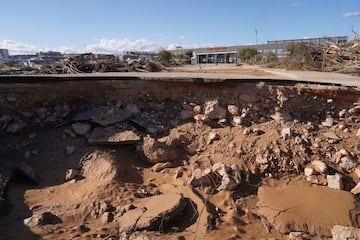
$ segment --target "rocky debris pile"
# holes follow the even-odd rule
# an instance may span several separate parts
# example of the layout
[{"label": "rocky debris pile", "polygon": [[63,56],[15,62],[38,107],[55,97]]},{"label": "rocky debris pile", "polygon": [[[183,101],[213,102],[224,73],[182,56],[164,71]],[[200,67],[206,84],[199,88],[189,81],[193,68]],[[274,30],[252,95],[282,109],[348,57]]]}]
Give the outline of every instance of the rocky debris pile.
[{"label": "rocky debris pile", "polygon": [[323,53],[323,71],[332,72],[351,74],[359,76],[360,74],[360,38],[357,38],[343,45],[338,45],[332,44],[325,49]]},{"label": "rocky debris pile", "polygon": [[226,190],[230,191],[234,190],[238,187],[241,182],[241,174],[239,166],[235,164],[229,166],[222,163],[218,162],[211,167],[204,170],[199,169],[201,168],[196,168],[192,173],[189,183],[192,187],[200,187],[204,188],[209,187],[211,192],[215,189],[219,191]]},{"label": "rocky debris pile", "polygon": [[[356,203],[359,190],[359,166],[360,147],[359,143],[360,115],[359,103],[352,104],[324,97],[298,93],[281,88],[273,88],[270,95],[262,97],[250,94],[226,101],[205,95],[204,100],[184,101],[165,100],[161,102],[155,97],[145,95],[125,103],[119,100],[97,105],[73,106],[60,104],[53,107],[49,105],[20,112],[13,111],[0,116],[2,136],[16,136],[12,133],[24,133],[27,143],[16,146],[1,146],[2,153],[24,150],[23,155],[28,167],[38,152],[28,147],[39,137],[35,134],[28,134],[27,130],[33,127],[52,126],[58,127],[57,141],[67,141],[62,150],[65,157],[73,158],[88,146],[83,144],[75,144],[76,140],[91,144],[91,148],[109,150],[109,156],[95,153],[82,157],[79,168],[67,166],[59,179],[65,182],[53,188],[57,191],[41,192],[37,194],[63,194],[65,198],[53,199],[52,206],[39,206],[35,203],[31,206],[34,216],[26,222],[34,229],[43,223],[41,213],[49,212],[64,220],[69,218],[67,209],[71,209],[73,215],[81,215],[81,233],[95,232],[94,224],[102,224],[116,228],[125,239],[135,231],[145,231],[154,230],[162,232],[165,225],[172,231],[180,228],[174,222],[191,208],[195,209],[190,217],[210,230],[227,224],[236,226],[237,234],[248,222],[264,220],[265,225],[294,238],[303,232],[329,236],[331,225],[358,226],[346,217],[356,206],[349,203]],[[284,180],[288,183],[300,179],[305,183],[296,190],[287,189],[265,190],[267,182]],[[143,158],[128,157],[122,152],[118,157],[115,153],[121,144],[136,145],[137,153]],[[259,203],[255,212],[246,201],[250,202],[259,186]],[[199,208],[203,205],[207,213],[204,218],[191,203],[193,199]],[[36,175],[25,165],[22,170],[35,179]],[[191,197],[179,194],[185,188],[190,189]],[[327,213],[328,209],[334,210],[334,216]],[[238,224],[248,217],[246,224]],[[325,206],[315,204],[327,202]],[[64,200],[71,202],[57,204]],[[174,190],[170,195],[168,188]],[[86,198],[86,204],[80,204]],[[305,180],[312,184],[311,188]]]},{"label": "rocky debris pile", "polygon": [[337,240],[352,239],[360,239],[360,228],[349,227],[337,225],[336,225],[331,229],[333,240]]},{"label": "rocky debris pile", "polygon": [[158,61],[147,60],[143,57],[138,58],[140,59],[129,60],[125,63],[125,67],[126,71],[131,72],[155,72],[164,71],[164,70],[168,71],[168,68],[167,68],[162,64]]}]

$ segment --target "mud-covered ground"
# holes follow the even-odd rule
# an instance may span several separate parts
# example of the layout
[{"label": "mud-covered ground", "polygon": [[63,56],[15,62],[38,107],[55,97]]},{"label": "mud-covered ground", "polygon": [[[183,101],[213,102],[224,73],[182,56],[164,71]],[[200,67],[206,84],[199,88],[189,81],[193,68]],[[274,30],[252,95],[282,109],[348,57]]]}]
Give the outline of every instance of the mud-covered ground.
[{"label": "mud-covered ground", "polygon": [[[334,225],[358,228],[360,223],[358,194],[360,146],[360,92],[353,88],[312,85],[282,85],[259,81],[215,83],[121,81],[117,82],[108,81],[19,84],[1,84],[0,145],[1,172],[4,193],[1,200],[0,239],[327,239],[339,233],[332,231]],[[96,133],[110,133],[99,140]]]}]

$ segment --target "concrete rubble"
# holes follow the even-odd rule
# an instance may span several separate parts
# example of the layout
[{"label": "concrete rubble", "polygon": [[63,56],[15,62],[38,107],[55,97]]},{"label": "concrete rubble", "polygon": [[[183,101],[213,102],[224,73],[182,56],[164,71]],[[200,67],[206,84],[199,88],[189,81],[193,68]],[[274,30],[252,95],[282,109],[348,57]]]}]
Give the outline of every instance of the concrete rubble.
[{"label": "concrete rubble", "polygon": [[331,229],[333,240],[355,239],[360,239],[360,228],[357,228],[345,226],[336,225]]},{"label": "concrete rubble", "polygon": [[241,174],[240,170],[238,166],[234,164],[235,165],[228,166],[222,163],[216,163],[210,168],[203,170],[198,168],[194,170],[190,179],[189,184],[194,187],[211,187],[216,189],[220,191],[223,190],[228,190],[230,191],[235,189],[241,182]]},{"label": "concrete rubble", "polygon": [[[0,133],[4,136],[0,150],[3,156],[11,156],[18,161],[17,169],[34,181],[42,184],[37,188],[28,188],[22,196],[32,216],[23,220],[27,227],[43,236],[46,231],[55,239],[63,234],[67,238],[80,238],[128,239],[138,236],[160,236],[166,238],[192,239],[194,233],[199,234],[198,239],[206,239],[213,234],[214,238],[235,239],[245,238],[253,234],[257,238],[282,236],[291,239],[302,239],[325,236],[340,239],[357,233],[349,227],[359,227],[352,214],[358,214],[358,201],[360,172],[359,167],[360,147],[358,139],[360,125],[359,106],[353,103],[354,99],[342,101],[341,94],[330,94],[320,88],[313,92],[303,86],[289,87],[263,84],[250,90],[246,89],[236,96],[232,95],[233,89],[209,89],[193,92],[189,87],[167,94],[157,92],[168,87],[149,89],[139,89],[122,97],[115,91],[125,91],[120,87],[109,90],[106,101],[91,102],[81,98],[78,102],[66,101],[54,104],[49,103],[18,111],[9,111],[0,115]],[[0,171],[0,208],[5,205],[5,189],[12,176],[2,178]],[[3,99],[8,105],[18,102],[17,98]],[[344,225],[341,229],[333,225]]]},{"label": "concrete rubble", "polygon": [[141,200],[140,202],[134,204],[135,208],[132,209],[124,213],[118,220],[120,224],[119,232],[125,232],[141,230],[146,230],[158,229],[161,224],[166,224],[162,221],[171,221],[172,219],[181,215],[187,203],[187,202],[181,195],[177,194],[160,194],[162,195],[155,196]]}]

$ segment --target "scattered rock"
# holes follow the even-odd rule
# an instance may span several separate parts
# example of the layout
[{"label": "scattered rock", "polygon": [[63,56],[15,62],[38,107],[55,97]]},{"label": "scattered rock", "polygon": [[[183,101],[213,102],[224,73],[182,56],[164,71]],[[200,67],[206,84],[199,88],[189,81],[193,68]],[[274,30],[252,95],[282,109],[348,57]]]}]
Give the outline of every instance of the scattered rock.
[{"label": "scattered rock", "polygon": [[352,157],[348,151],[344,149],[340,149],[339,151],[334,154],[331,160],[333,162],[337,164],[343,169],[348,171],[352,170],[358,166],[358,164],[357,160]]},{"label": "scattered rock", "polygon": [[323,136],[328,139],[339,140],[341,139],[334,133],[336,132],[326,132],[322,134],[324,135]]},{"label": "scattered rock", "polygon": [[73,154],[76,150],[77,149],[73,146],[72,145],[68,145],[68,147],[67,145],[65,151],[67,155],[69,155]]},{"label": "scattered rock", "polygon": [[339,111],[338,115],[340,119],[341,118],[345,117],[347,111],[345,110],[347,109],[341,109],[343,110]]},{"label": "scattered rock", "polygon": [[353,193],[355,195],[360,193],[360,182],[358,183],[357,184],[354,188],[351,189],[351,193]]},{"label": "scattered rock", "polygon": [[[194,187],[208,187],[210,186],[215,187],[217,183],[221,182],[220,181],[220,176],[217,175],[210,170],[212,169],[207,169],[203,171],[199,168],[196,168],[192,173],[191,177],[189,181],[189,184]],[[215,179],[216,181],[213,180]]]},{"label": "scattered rock", "polygon": [[210,132],[207,136],[207,144],[210,144],[214,142],[215,141],[220,139],[220,135],[216,132]]},{"label": "scattered rock", "polygon": [[189,184],[195,187],[216,187],[219,191],[223,190],[227,190],[231,191],[235,189],[241,182],[241,175],[239,167],[235,164],[229,166],[219,162],[215,164],[210,168],[208,168],[203,171],[198,168],[193,171]]},{"label": "scattered rock", "polygon": [[23,220],[24,224],[30,227],[36,227],[43,226],[51,224],[57,224],[62,223],[62,221],[59,217],[55,215],[50,212],[44,212],[44,213],[32,215],[32,216]]},{"label": "scattered rock", "polygon": [[357,131],[356,136],[360,138],[360,127]]},{"label": "scattered rock", "polygon": [[332,189],[339,190],[343,189],[342,175],[338,173],[334,174],[336,175],[327,175],[326,180],[327,178],[328,187]]},{"label": "scattered rock", "polygon": [[327,171],[327,166],[324,162],[317,160],[315,160],[311,162],[311,165],[314,170],[318,173],[323,174]]},{"label": "scattered rock", "polygon": [[275,108],[275,113],[273,115],[269,116],[276,121],[278,123],[285,123],[291,121],[291,119],[292,119],[290,115],[285,113],[282,113],[280,108]]},{"label": "scattered rock", "polygon": [[304,238],[305,234],[302,232],[290,232],[288,236],[288,239],[291,240],[304,240]]},{"label": "scattered rock", "polygon": [[212,119],[210,120],[221,119],[226,118],[226,110],[219,106],[218,100],[212,100],[214,101],[209,101],[205,103],[205,106],[204,115],[206,119]]},{"label": "scattered rock", "polygon": [[10,125],[7,125],[6,131],[9,133],[17,133],[23,130],[26,126],[26,124],[24,122],[20,121],[16,122],[15,122],[8,124]]},{"label": "scattered rock", "polygon": [[306,175],[307,177],[313,175],[314,171],[314,169],[312,168],[306,167],[304,170],[305,177]]},{"label": "scattered rock", "polygon": [[326,120],[320,123],[325,127],[332,127],[334,123],[334,119],[331,117],[329,116],[325,119]]},{"label": "scattered rock", "polygon": [[231,123],[235,126],[241,125],[243,122],[243,118],[240,116],[233,116],[232,121]]},{"label": "scattered rock", "polygon": [[69,181],[73,179],[77,176],[78,176],[78,172],[76,170],[72,169],[68,169],[65,174],[65,181]]},{"label": "scattered rock", "polygon": [[164,143],[159,142],[155,139],[150,137],[144,137],[143,142],[143,143],[137,146],[137,151],[144,159],[146,161],[152,164],[163,162],[172,161],[176,159],[179,155],[177,149],[169,146]]},{"label": "scattered rock", "polygon": [[168,168],[172,166],[172,162],[168,162],[170,161],[166,162],[160,162],[155,164],[151,169],[152,171],[159,172],[166,168]]},{"label": "scattered rock", "polygon": [[347,226],[334,225],[331,230],[333,240],[355,240],[360,239],[360,228],[349,227]]},{"label": "scattered rock", "polygon": [[200,105],[196,105],[195,107],[194,105],[193,112],[196,114],[201,114],[202,112],[202,107]]},{"label": "scattered rock", "polygon": [[283,139],[287,139],[291,138],[291,128],[289,127],[285,128],[283,128],[281,132],[282,137]]},{"label": "scattered rock", "polygon": [[103,224],[105,224],[113,221],[114,219],[114,217],[112,213],[110,212],[104,212],[100,219]]},{"label": "scattered rock", "polygon": [[182,177],[184,172],[186,169],[184,167],[181,167],[177,168],[177,169],[174,176],[175,179],[180,178]]},{"label": "scattered rock", "polygon": [[227,109],[230,114],[230,115],[235,116],[239,115],[239,108],[235,105],[229,105],[228,104]]},{"label": "scattered rock", "polygon": [[83,136],[87,134],[91,129],[91,125],[90,124],[82,123],[74,123],[73,125],[72,123],[72,128],[75,134]]},{"label": "scattered rock", "polygon": [[341,157],[339,165],[342,169],[349,170],[351,170],[355,168],[356,166],[357,168],[358,162],[356,160],[349,155]]},{"label": "scattered rock", "polygon": [[308,176],[307,175],[306,180],[312,184],[321,185],[321,186],[325,186],[327,185],[327,181],[325,177],[321,175],[310,175],[312,176]]},{"label": "scattered rock", "polygon": [[360,167],[358,167],[360,166],[356,167],[354,171],[358,179],[359,178],[360,180]]}]

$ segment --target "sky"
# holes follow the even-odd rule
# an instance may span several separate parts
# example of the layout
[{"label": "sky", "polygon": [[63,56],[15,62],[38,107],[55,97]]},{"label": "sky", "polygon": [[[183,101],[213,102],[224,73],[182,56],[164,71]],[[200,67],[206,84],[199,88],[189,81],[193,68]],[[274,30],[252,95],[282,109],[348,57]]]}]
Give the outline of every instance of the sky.
[{"label": "sky", "polygon": [[180,45],[184,48],[241,45],[246,45],[258,43],[265,43],[270,40],[292,39],[341,35],[353,37],[352,29],[360,34],[360,0],[221,0],[118,0],[0,0],[0,48],[8,48],[10,55],[21,54],[31,54],[41,51],[59,51],[65,53],[78,53],[85,52],[118,54],[124,51],[157,51],[161,49],[171,50]]}]

